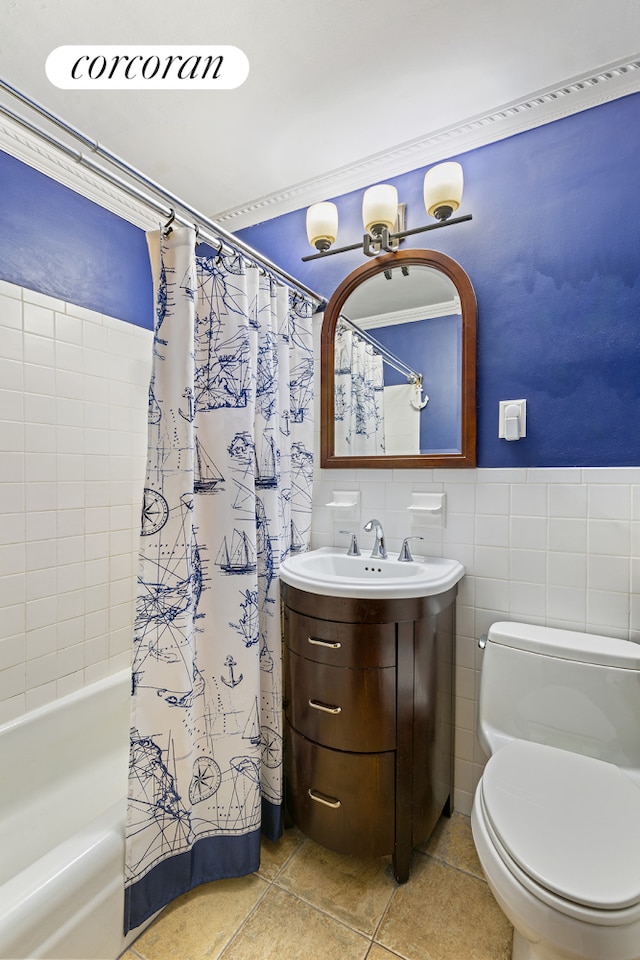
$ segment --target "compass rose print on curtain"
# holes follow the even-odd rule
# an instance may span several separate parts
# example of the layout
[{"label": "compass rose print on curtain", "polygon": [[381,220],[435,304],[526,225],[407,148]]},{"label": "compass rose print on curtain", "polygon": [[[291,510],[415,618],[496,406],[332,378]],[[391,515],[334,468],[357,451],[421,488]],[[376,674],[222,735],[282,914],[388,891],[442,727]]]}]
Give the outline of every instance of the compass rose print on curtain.
[{"label": "compass rose print on curtain", "polygon": [[142,518],[139,584],[135,623],[126,869],[125,930],[135,927],[173,898],[202,882],[250,873],[259,866],[260,831],[277,840],[282,830],[281,630],[277,570],[289,551],[309,549],[313,443],[311,302],[264,275],[238,255],[195,256],[195,233],[190,228],[174,228],[168,236],[148,235],[158,293],[153,370],[149,393],[149,446]]}]

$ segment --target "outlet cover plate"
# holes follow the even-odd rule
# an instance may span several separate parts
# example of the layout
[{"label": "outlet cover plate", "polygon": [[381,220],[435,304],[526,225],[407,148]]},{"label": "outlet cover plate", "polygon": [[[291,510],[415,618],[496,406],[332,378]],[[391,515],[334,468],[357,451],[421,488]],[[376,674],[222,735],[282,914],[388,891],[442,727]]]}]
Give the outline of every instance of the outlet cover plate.
[{"label": "outlet cover plate", "polygon": [[499,429],[498,438],[505,439],[505,416],[506,410],[509,405],[514,404],[519,407],[519,412],[518,416],[519,422],[519,430],[520,438],[526,437],[526,399],[520,399],[516,400],[503,400],[499,401]]}]

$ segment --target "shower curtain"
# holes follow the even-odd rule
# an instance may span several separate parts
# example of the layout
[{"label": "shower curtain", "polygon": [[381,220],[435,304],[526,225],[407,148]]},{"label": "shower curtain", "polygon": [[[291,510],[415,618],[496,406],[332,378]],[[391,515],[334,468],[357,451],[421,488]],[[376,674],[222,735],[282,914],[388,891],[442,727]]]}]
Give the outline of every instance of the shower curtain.
[{"label": "shower curtain", "polygon": [[195,257],[195,230],[175,227],[168,236],[148,235],[157,289],[153,368],[149,393],[147,470],[142,515],[139,583],[135,622],[126,857],[125,932],[137,926],[172,899],[202,882],[254,872],[259,864],[260,831],[275,840],[282,832],[281,630],[277,570],[287,553],[309,548],[313,443],[311,302],[264,275],[238,255]]},{"label": "shower curtain", "polygon": [[383,392],[384,388],[383,365],[382,358],[372,346],[351,330],[343,326],[338,328],[335,341],[335,363],[334,382],[335,404],[335,452],[337,456],[360,455],[377,455],[385,453]]}]

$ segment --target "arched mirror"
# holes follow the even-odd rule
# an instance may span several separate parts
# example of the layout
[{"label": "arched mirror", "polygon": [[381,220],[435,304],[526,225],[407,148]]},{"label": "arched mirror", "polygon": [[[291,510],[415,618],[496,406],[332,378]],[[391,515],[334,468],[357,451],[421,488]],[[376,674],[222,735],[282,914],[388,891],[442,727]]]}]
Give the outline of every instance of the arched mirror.
[{"label": "arched mirror", "polygon": [[368,261],[348,275],[335,291],[326,308],[321,335],[321,467],[470,467],[476,464],[476,300],[470,280],[460,265],[444,254],[428,250],[403,250]]}]

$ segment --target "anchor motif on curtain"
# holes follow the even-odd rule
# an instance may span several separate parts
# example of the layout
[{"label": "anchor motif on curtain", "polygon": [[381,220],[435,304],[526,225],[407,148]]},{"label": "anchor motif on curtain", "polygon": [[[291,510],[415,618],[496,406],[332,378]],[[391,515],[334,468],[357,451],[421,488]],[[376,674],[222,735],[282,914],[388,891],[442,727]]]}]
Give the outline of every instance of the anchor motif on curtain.
[{"label": "anchor motif on curtain", "polygon": [[243,679],[243,675],[241,674],[236,677],[234,673],[234,667],[237,666],[237,661],[230,655],[224,660],[229,672],[227,677],[222,676],[221,679],[224,684],[232,688],[238,685]]}]

